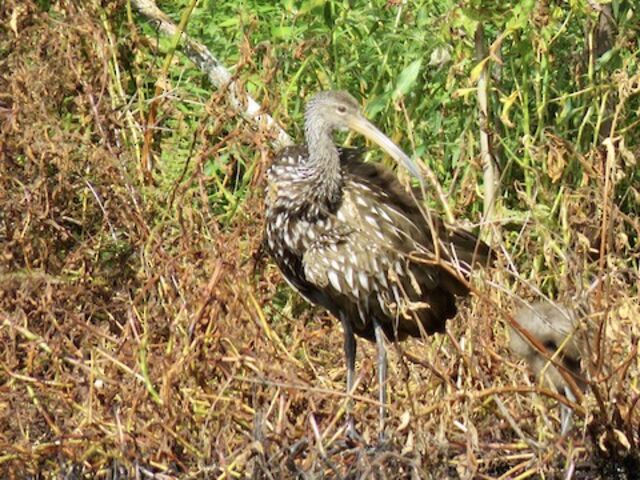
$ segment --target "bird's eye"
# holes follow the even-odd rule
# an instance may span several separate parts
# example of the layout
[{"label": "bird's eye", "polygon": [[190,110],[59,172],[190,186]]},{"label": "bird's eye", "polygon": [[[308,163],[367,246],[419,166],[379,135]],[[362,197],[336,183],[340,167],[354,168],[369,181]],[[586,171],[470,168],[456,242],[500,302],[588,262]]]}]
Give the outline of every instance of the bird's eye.
[{"label": "bird's eye", "polygon": [[345,106],[341,105],[340,105],[338,106],[337,107],[337,111],[342,114],[345,113],[346,113],[347,109]]}]

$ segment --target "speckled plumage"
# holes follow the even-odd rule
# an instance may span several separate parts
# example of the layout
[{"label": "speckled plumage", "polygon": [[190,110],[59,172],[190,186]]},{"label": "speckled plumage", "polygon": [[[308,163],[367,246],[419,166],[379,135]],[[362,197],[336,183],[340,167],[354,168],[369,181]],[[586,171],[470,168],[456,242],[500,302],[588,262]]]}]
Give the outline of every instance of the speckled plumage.
[{"label": "speckled plumage", "polygon": [[[577,335],[575,335],[578,324],[575,313],[565,306],[555,304],[545,301],[539,301],[532,304],[521,307],[514,316],[517,322],[529,331],[547,350],[549,355],[553,355],[561,348],[557,360],[568,370],[574,374],[577,384],[584,390],[585,384],[581,381],[582,373],[580,364],[581,358],[581,351]],[[557,368],[552,364],[525,339],[511,327],[510,332],[510,346],[511,350],[526,361],[540,381],[560,392],[565,392],[566,383]]]},{"label": "speckled plumage", "polygon": [[[554,357],[554,362],[549,361],[511,326],[510,331],[510,339],[509,346],[514,353],[525,360],[537,378],[547,388],[551,388],[566,395],[570,400],[575,401],[575,397],[567,384],[555,362],[559,362],[567,371],[571,373],[577,386],[584,392],[587,385],[584,380],[584,371],[581,366],[581,350],[584,345],[579,339],[577,330],[579,325],[575,312],[565,306],[545,301],[539,301],[532,304],[522,306],[514,315],[517,322],[523,327],[545,347],[548,355]],[[571,409],[562,403],[561,410],[561,432],[564,436],[571,426]]]},{"label": "speckled plumage", "polygon": [[[290,284],[310,302],[324,306],[336,316],[346,315],[353,324],[355,333],[368,339],[373,339],[372,320],[374,316],[380,320],[387,337],[402,339],[408,335],[419,336],[421,327],[428,333],[443,332],[446,320],[456,314],[455,295],[465,295],[467,290],[460,278],[443,265],[456,256],[462,268],[468,270],[475,253],[477,260],[486,261],[489,249],[468,232],[446,229],[439,219],[431,217],[436,231],[433,236],[425,216],[409,193],[400,185],[395,176],[381,167],[361,162],[361,151],[356,149],[339,149],[339,190],[333,195],[318,198],[318,188],[308,164],[309,155],[306,146],[287,147],[278,155],[268,173],[266,236],[268,250]],[[418,263],[417,257],[426,262],[434,260],[433,237],[440,239],[441,265]]]},{"label": "speckled plumage", "polygon": [[334,130],[350,127],[367,134],[371,128],[378,144],[402,161],[410,161],[401,151],[363,118],[354,99],[344,92],[321,92],[308,103],[305,116],[305,135],[307,146],[288,147],[279,154],[269,170],[266,200],[266,247],[290,285],[312,303],[324,306],[341,321],[345,330],[345,347],[351,378],[355,353],[353,334],[382,343],[375,330],[378,326],[390,340],[444,331],[446,320],[456,315],[456,296],[469,293],[463,278],[475,261],[486,262],[490,254],[489,248],[470,233],[445,228],[442,221],[423,212],[412,195],[406,192],[393,174],[379,166],[362,163],[360,150],[334,147],[331,134]]}]

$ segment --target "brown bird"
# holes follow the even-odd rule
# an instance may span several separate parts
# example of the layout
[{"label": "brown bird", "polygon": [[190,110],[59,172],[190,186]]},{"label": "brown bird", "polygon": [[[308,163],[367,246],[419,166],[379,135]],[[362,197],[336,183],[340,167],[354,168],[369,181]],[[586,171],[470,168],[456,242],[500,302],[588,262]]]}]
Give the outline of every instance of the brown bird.
[{"label": "brown bird", "polygon": [[[305,146],[287,147],[277,156],[269,170],[266,198],[266,247],[290,285],[311,303],[323,306],[339,319],[344,331],[344,347],[347,363],[347,392],[352,393],[355,377],[356,335],[376,342],[380,409],[380,435],[384,433],[384,406],[386,402],[386,356],[383,336],[393,341],[445,331],[445,321],[456,314],[456,296],[466,295],[469,291],[464,278],[476,262],[486,262],[492,254],[490,248],[469,232],[445,227],[440,219],[423,211],[415,199],[417,195],[406,192],[393,174],[379,166],[363,163],[359,150],[335,147],[332,137],[333,131],[351,129],[369,138],[417,177],[420,170],[395,144],[364,117],[355,99],[346,92],[329,91],[315,94],[307,104],[305,114]],[[347,422],[348,435],[357,436],[350,413]]]},{"label": "brown bird", "polygon": [[[574,312],[565,306],[555,304],[545,301],[539,301],[532,304],[521,307],[514,316],[515,320],[543,345],[549,354],[568,370],[573,375],[577,385],[584,391],[586,387],[581,366],[581,346],[576,334],[577,320]],[[510,326],[510,349],[527,363],[539,381],[560,393],[564,393],[570,400],[575,401],[575,398],[557,367],[552,364],[536,349],[514,329]],[[566,433],[570,426],[571,410],[563,405],[561,412],[562,434]]]}]

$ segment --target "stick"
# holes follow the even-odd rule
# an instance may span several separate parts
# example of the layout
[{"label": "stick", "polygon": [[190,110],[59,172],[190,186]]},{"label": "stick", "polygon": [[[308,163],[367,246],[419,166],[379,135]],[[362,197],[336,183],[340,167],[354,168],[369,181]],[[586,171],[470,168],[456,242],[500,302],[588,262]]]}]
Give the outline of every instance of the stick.
[{"label": "stick", "polygon": [[[206,73],[212,84],[217,88],[226,91],[231,105],[241,116],[258,128],[266,128],[273,133],[275,137],[271,143],[276,150],[293,143],[290,137],[277,123],[270,115],[261,112],[260,104],[239,87],[236,81],[234,81],[231,74],[213,55],[204,45],[190,38],[183,31],[182,36],[182,51],[199,69]],[[157,7],[154,0],[131,0],[132,5],[143,15],[149,19],[158,23],[159,31],[168,36],[177,35],[178,28],[168,16]]]}]

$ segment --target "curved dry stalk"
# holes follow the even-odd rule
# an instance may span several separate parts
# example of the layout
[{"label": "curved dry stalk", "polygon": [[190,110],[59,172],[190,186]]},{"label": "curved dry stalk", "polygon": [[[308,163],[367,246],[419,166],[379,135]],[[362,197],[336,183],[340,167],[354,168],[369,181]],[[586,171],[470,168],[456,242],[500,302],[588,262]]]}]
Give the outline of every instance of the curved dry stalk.
[{"label": "curved dry stalk", "polygon": [[[496,202],[498,201],[499,179],[499,172],[494,158],[489,126],[490,117],[488,95],[489,97],[489,79],[488,64],[489,58],[485,42],[483,25],[479,22],[475,34],[476,60],[482,64],[481,70],[477,82],[477,92],[480,133],[480,147],[481,161],[483,168],[483,176],[484,196],[483,209],[484,221],[491,226],[495,219]],[[488,234],[495,238],[496,225]]]}]

